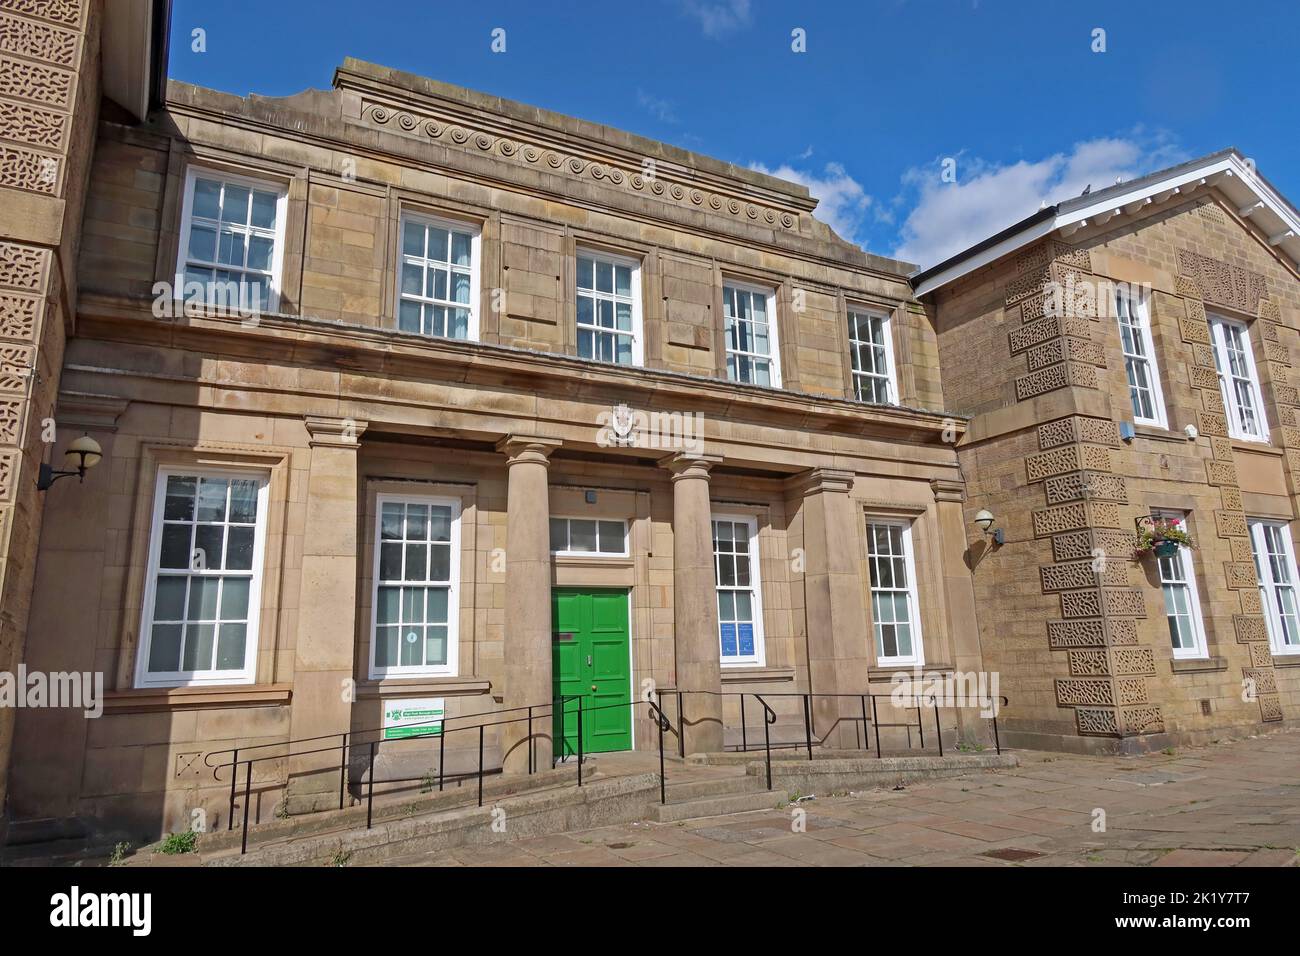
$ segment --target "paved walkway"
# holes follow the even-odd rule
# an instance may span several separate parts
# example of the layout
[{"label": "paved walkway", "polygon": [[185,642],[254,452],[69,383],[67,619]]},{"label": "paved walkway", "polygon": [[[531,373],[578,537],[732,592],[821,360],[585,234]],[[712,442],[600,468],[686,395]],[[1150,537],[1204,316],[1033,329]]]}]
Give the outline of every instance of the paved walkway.
[{"label": "paved walkway", "polygon": [[1019,752],[1023,766],[1015,770],[977,773],[890,790],[816,796],[780,810],[760,811],[672,824],[634,823],[510,843],[391,858],[387,865],[622,866],[976,865],[981,866],[1300,866],[1300,730],[1296,730],[1177,752],[1133,757],[1090,757]]}]

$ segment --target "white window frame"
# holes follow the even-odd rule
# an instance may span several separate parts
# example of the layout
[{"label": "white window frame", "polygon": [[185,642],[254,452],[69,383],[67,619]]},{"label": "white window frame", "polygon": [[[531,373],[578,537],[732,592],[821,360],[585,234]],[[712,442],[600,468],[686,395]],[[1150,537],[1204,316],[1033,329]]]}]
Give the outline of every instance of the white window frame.
[{"label": "white window frame", "polygon": [[[1153,341],[1148,303],[1145,296],[1117,288],[1116,293],[1116,318],[1120,336],[1121,352],[1123,356],[1131,403],[1135,401],[1132,377],[1130,366],[1139,362],[1145,368],[1153,415],[1149,416],[1140,415],[1136,406],[1132,409],[1135,422],[1167,429],[1167,417],[1159,370]],[[1123,341],[1127,318],[1127,326],[1140,352],[1130,352]]]},{"label": "white window frame", "polygon": [[[1173,659],[1208,659],[1208,648],[1202,610],[1191,547],[1180,546],[1176,555],[1169,558],[1157,558],[1157,576],[1161,589],[1161,595],[1165,610],[1166,629],[1169,617],[1168,603],[1165,599],[1164,588],[1167,584],[1183,584],[1187,590],[1194,646],[1189,648],[1174,647],[1171,636],[1170,643]],[[1186,530],[1187,513],[1180,511],[1153,511],[1151,517],[1156,520],[1173,521]],[[1165,561],[1178,561],[1182,576],[1182,581],[1166,580]]]},{"label": "white window frame", "polygon": [[[575,521],[589,521],[597,524],[597,545],[599,546],[600,538],[599,526],[600,522],[617,523],[622,526],[622,546],[620,551],[585,551],[568,549],[557,551],[550,551],[552,555],[559,557],[596,558],[625,558],[629,556],[628,541],[628,523],[626,519],[597,517],[576,515],[554,515],[550,517],[550,522],[561,521],[568,523]],[[571,526],[565,541],[572,542]]]},{"label": "white window frame", "polygon": [[[269,473],[254,470],[218,469],[204,467],[164,466],[157,470],[151,521],[149,548],[135,672],[135,686],[139,688],[251,684],[255,682],[258,642],[262,610],[261,604],[270,478]],[[255,480],[259,483],[247,612],[244,665],[240,670],[152,672],[148,669],[160,561],[168,478],[172,476],[245,480]],[[194,576],[196,570],[190,569],[185,575]],[[220,571],[211,571],[212,576],[220,575]],[[188,591],[185,608],[188,614]]]},{"label": "white window frame", "polygon": [[[480,223],[465,219],[448,218],[403,208],[399,217],[397,240],[397,261],[394,278],[394,329],[404,334],[415,335],[425,338],[453,341],[479,342],[481,334],[481,256],[482,228]],[[470,262],[470,296],[466,338],[461,339],[451,336],[401,330],[401,303],[406,299],[426,305],[448,308],[465,308],[464,304],[403,293],[402,285],[403,266],[409,261],[425,266],[436,261],[422,257],[408,256],[404,251],[404,233],[407,222],[417,223],[421,225],[469,234],[471,239]],[[448,295],[451,290],[451,276],[455,271],[448,262]]]},{"label": "white window frame", "polygon": [[[734,355],[750,358],[766,359],[770,365],[770,385],[764,386],[752,381],[744,381],[727,377],[728,381],[738,384],[759,387],[782,388],[782,383],[776,293],[773,287],[724,278],[723,287],[723,306],[724,360]],[[726,298],[728,290],[764,296],[767,310],[769,333],[769,355],[764,355],[754,352],[733,350],[727,332]]]},{"label": "white window frame", "polygon": [[[716,549],[712,548],[715,521],[725,521],[747,527],[750,568],[750,587],[729,586],[724,589],[730,591],[752,591],[751,608],[754,636],[754,654],[723,657],[721,645],[721,621],[715,634],[718,646],[720,664],[722,668],[749,668],[766,666],[765,635],[763,624],[763,604],[761,580],[762,576],[757,518],[753,515],[712,513],[710,523],[710,538],[715,579],[714,598],[716,611],[718,593],[722,590],[717,573],[718,558]],[[739,631],[737,631],[737,649],[739,649]]]},{"label": "white window frame", "polygon": [[[1296,601],[1300,605],[1300,575],[1298,575],[1294,547],[1288,522],[1275,520],[1250,518],[1248,524],[1264,613],[1269,633],[1271,649],[1274,655],[1300,655],[1300,642],[1288,644],[1283,641],[1284,630],[1276,592],[1281,587],[1289,587]],[[1265,528],[1277,529],[1283,548],[1281,557],[1286,563],[1286,570],[1290,576],[1290,582],[1275,581],[1271,560],[1263,562],[1260,557],[1271,558],[1273,553],[1268,550]]]},{"label": "white window frame", "polygon": [[[270,296],[262,311],[269,313],[277,313],[281,293],[287,217],[288,189],[283,183],[228,172],[219,169],[195,165],[187,167],[184,185],[181,222],[177,253],[173,298],[179,301],[185,301],[185,272],[189,262],[188,253],[192,223],[193,200],[196,181],[200,178],[244,186],[277,195],[275,235],[272,259]],[[221,268],[220,264],[199,264],[200,268]],[[236,266],[236,271],[246,271]]]},{"label": "white window frame", "polygon": [[[847,319],[851,374],[854,396],[857,401],[877,404],[872,400],[863,398],[859,385],[859,379],[885,379],[888,405],[899,405],[900,401],[893,348],[892,325],[892,316],[890,312],[880,308],[851,304],[847,307]],[[867,371],[859,367],[860,348],[874,348],[876,344],[855,338],[856,328],[855,319],[862,317],[875,318],[880,320],[883,339],[885,373]]]},{"label": "white window frame", "polygon": [[[368,673],[371,680],[394,680],[458,676],[461,575],[462,566],[461,539],[462,502],[459,498],[405,493],[381,493],[376,495],[372,528],[371,612],[370,616]],[[394,665],[380,668],[376,666],[377,640],[377,622],[383,507],[384,503],[419,504],[450,507],[452,515],[450,524],[447,641],[447,663],[442,665]]]},{"label": "white window frame", "polygon": [[[1239,440],[1268,444],[1270,439],[1268,418],[1265,411],[1260,381],[1255,362],[1248,323],[1212,313],[1207,315],[1220,384],[1220,388],[1228,420],[1229,435]],[[1241,416],[1236,389],[1231,386],[1237,378],[1232,374],[1227,348],[1227,331],[1230,327],[1240,332],[1241,344],[1249,377],[1249,393],[1254,404],[1259,434],[1250,434],[1241,426]]]},{"label": "white window frame", "polygon": [[630,366],[616,361],[610,362],[594,357],[583,359],[617,367],[642,367],[644,363],[644,342],[641,285],[641,261],[634,257],[612,253],[591,247],[578,246],[574,255],[575,270],[575,300],[574,304],[575,346],[576,350],[578,332],[584,328],[597,333],[626,335],[630,334],[589,325],[585,326],[578,324],[577,298],[586,295],[596,300],[605,299],[616,303],[623,301],[622,297],[593,290],[580,289],[577,285],[576,272],[578,259],[585,258],[618,266],[631,267],[630,291],[632,311],[631,348],[632,360]]},{"label": "white window frame", "polygon": [[[912,534],[914,522],[910,520],[867,515],[866,520],[869,597],[868,609],[871,627],[871,646],[878,666],[886,667],[899,666],[923,667],[925,660],[923,633]],[[901,541],[905,570],[908,577],[908,585],[906,589],[912,636],[912,654],[888,656],[883,655],[883,641],[878,641],[874,613],[874,594],[878,590],[874,570],[871,564],[873,553],[873,526],[895,527],[901,529]],[[903,589],[892,587],[887,589],[878,589],[885,593],[896,593]]]}]

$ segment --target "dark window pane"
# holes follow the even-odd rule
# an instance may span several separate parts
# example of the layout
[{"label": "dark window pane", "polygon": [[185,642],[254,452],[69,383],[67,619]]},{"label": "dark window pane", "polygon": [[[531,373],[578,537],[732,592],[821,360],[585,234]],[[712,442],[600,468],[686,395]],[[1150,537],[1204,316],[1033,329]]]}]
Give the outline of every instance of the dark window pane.
[{"label": "dark window pane", "polygon": [[154,625],[152,630],[148,663],[148,671],[156,673],[167,673],[179,671],[182,624],[166,624],[164,625]]}]

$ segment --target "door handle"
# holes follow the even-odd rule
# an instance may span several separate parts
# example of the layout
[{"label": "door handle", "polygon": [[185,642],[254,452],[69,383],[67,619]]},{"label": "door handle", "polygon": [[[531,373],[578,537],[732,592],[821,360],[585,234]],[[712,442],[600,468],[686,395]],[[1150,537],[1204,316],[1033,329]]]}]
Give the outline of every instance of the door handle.
[{"label": "door handle", "polygon": [[592,685],[591,689],[593,693],[594,692],[598,691],[598,687],[596,685]]}]

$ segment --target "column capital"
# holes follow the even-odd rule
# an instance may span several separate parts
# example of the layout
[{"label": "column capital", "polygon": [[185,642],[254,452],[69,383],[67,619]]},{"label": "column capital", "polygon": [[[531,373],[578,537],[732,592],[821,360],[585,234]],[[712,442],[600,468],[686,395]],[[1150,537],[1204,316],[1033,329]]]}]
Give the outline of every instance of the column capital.
[{"label": "column capital", "polygon": [[795,475],[788,479],[788,484],[805,497],[823,493],[831,493],[846,494],[851,490],[855,476],[852,471],[838,469],[817,467]]},{"label": "column capital", "polygon": [[507,456],[507,464],[512,465],[520,463],[533,463],[549,466],[549,456],[562,445],[562,440],[541,436],[511,433],[498,440],[495,447],[496,451]]},{"label": "column capital", "polygon": [[310,436],[309,443],[312,447],[324,446],[358,448],[360,437],[368,427],[368,421],[349,418],[340,418],[304,415],[304,422]]},{"label": "column capital", "polygon": [[961,503],[965,500],[966,482],[955,479],[936,478],[931,480],[930,484],[936,501]]},{"label": "column capital", "polygon": [[707,480],[711,469],[723,461],[723,456],[717,455],[695,454],[684,452],[675,452],[658,460],[658,465],[671,471],[673,482],[685,478],[697,478]]}]

